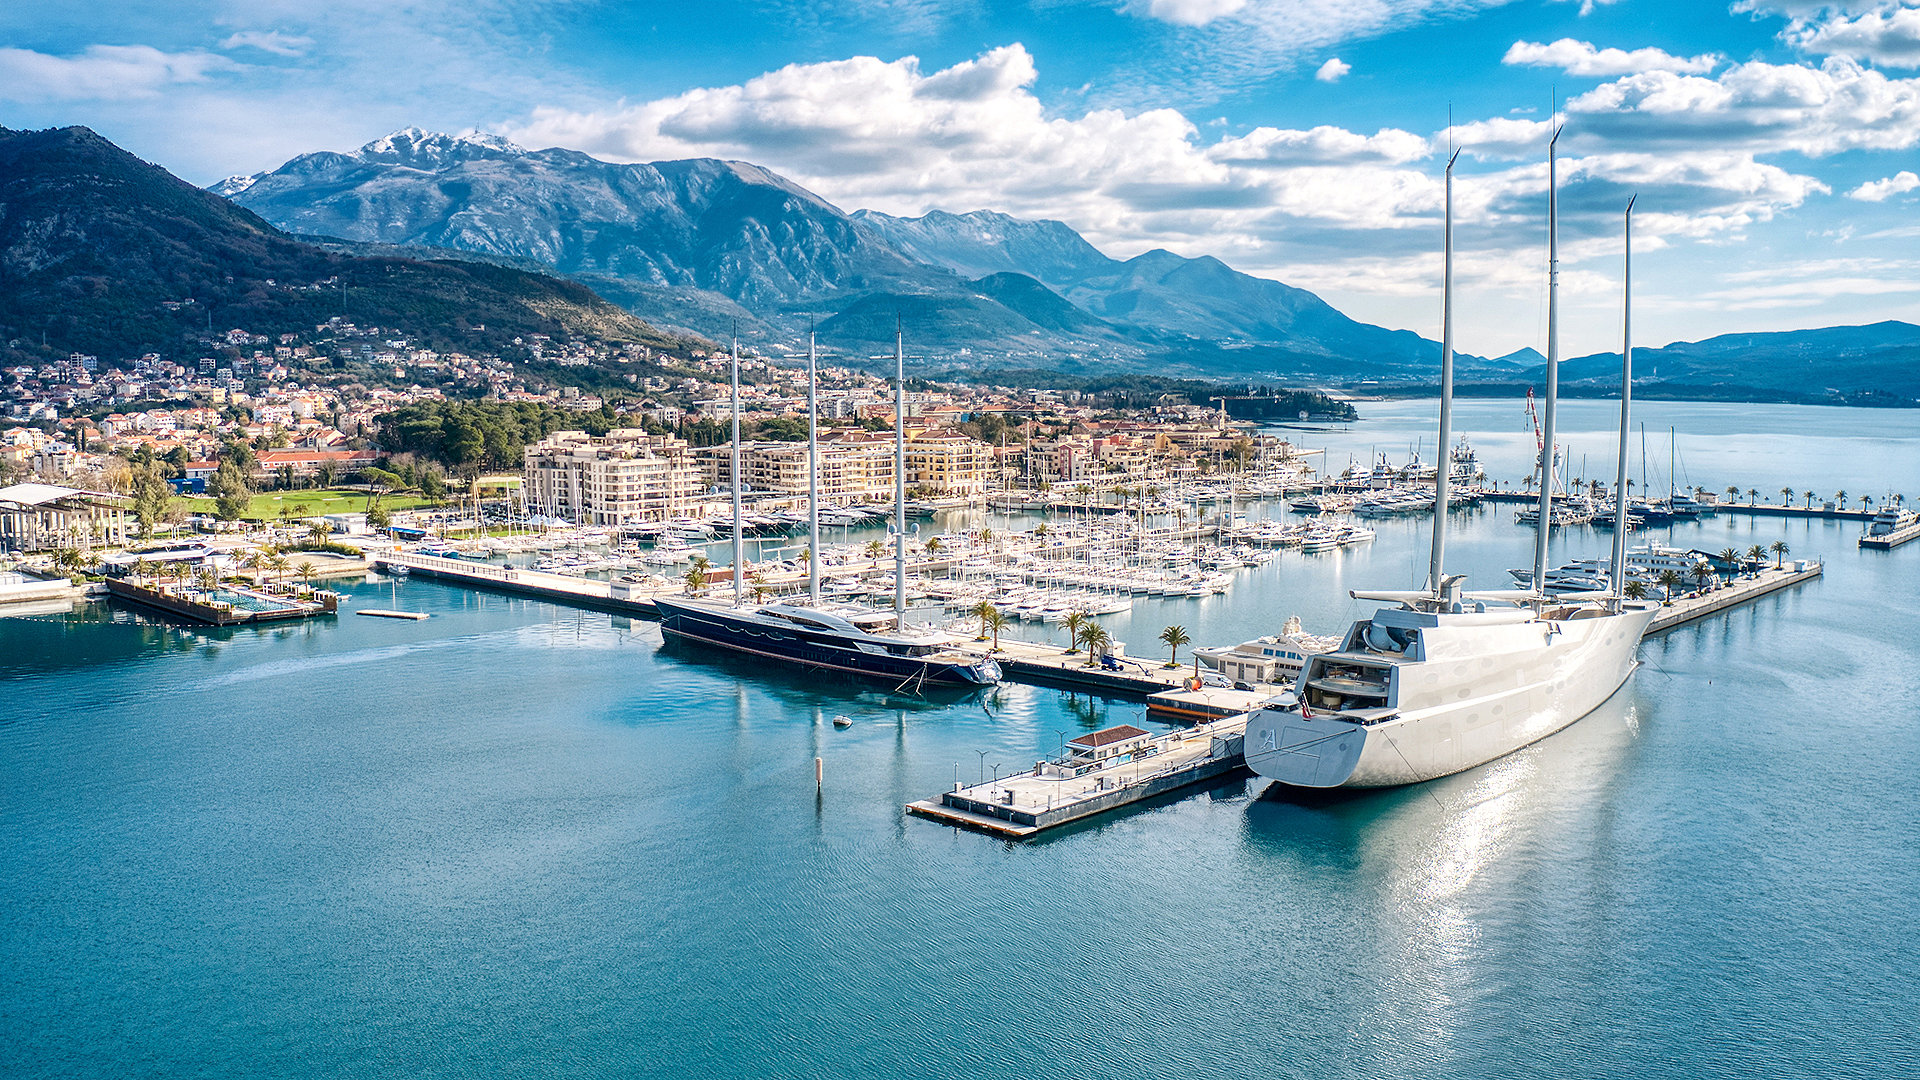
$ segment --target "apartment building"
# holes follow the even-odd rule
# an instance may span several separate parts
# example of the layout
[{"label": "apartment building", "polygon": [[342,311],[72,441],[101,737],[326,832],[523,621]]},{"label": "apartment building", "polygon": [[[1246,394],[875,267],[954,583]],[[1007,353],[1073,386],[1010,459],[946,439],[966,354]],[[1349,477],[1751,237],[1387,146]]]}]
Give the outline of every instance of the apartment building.
[{"label": "apartment building", "polygon": [[525,450],[525,499],[531,511],[581,524],[611,526],[666,519],[685,513],[702,488],[700,472],[684,441],[671,436],[653,436],[640,429],[614,429],[601,438],[578,431],[558,432]]}]

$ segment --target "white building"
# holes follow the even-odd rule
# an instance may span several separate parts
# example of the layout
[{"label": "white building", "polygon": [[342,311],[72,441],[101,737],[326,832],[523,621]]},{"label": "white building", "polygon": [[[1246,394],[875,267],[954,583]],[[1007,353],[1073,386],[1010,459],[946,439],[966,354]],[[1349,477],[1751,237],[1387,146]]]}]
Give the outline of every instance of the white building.
[{"label": "white building", "polygon": [[614,429],[601,438],[578,431],[558,432],[527,449],[525,457],[525,498],[530,511],[576,523],[608,526],[667,519],[685,513],[702,486],[700,476],[683,440],[669,436],[652,436],[639,429]]}]

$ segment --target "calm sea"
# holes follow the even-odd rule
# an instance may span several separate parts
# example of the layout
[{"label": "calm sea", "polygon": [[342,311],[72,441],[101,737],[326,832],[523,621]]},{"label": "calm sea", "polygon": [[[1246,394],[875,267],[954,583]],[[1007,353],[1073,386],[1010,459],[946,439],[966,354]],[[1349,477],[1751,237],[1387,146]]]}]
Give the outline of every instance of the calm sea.
[{"label": "calm sea", "polygon": [[[359,618],[214,633],[165,626],[111,606],[0,620],[0,1069],[8,1077],[488,1076],[1106,1078],[1113,1077],[1882,1076],[1920,1072],[1911,1013],[1920,997],[1920,716],[1920,548],[1858,552],[1855,526],[1725,516],[1674,531],[1672,541],[1713,550],[1786,540],[1796,556],[1828,559],[1824,579],[1648,642],[1644,667],[1616,699],[1566,732],[1491,766],[1417,788],[1339,797],[1287,797],[1242,780],[1019,847],[902,817],[901,806],[965,778],[1029,766],[1076,732],[1144,717],[1139,704],[1023,687],[928,703],[664,647],[652,624],[415,581],[346,585],[355,605],[432,611],[425,623]],[[1920,414],[1775,407],[1647,405],[1649,449],[1665,461],[1668,422],[1692,483],[1920,495]],[[1212,644],[1272,631],[1293,612],[1323,633],[1366,611],[1343,590],[1415,584],[1425,574],[1426,524],[1391,520],[1369,548],[1278,559],[1212,600],[1142,604],[1109,623],[1140,653],[1173,621]],[[1528,560],[1529,535],[1491,507],[1455,517],[1457,566],[1485,587]],[[1300,438],[1363,459],[1373,444],[1401,458],[1433,414],[1418,402],[1367,405],[1371,421]],[[1470,403],[1461,415],[1495,476],[1518,478],[1531,440],[1511,403]],[[1573,402],[1563,417],[1572,439],[1611,472],[1607,407]],[[1607,534],[1572,530],[1555,553],[1600,554]]]}]

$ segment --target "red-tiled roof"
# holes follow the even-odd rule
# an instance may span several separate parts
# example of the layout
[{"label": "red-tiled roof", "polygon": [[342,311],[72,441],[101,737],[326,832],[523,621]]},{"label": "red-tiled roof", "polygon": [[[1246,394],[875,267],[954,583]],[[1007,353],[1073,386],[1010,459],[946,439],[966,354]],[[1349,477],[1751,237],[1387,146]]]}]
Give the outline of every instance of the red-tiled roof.
[{"label": "red-tiled roof", "polygon": [[1071,740],[1070,744],[1093,748],[1150,735],[1148,731],[1129,725],[1123,724],[1087,734]]}]

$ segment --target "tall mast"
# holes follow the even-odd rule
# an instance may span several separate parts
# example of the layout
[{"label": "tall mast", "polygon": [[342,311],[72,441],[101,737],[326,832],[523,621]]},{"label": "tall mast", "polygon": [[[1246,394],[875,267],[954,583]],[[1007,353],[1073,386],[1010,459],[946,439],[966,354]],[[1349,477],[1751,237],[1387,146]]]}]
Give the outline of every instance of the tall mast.
[{"label": "tall mast", "polygon": [[1443,326],[1441,369],[1441,395],[1439,417],[1439,454],[1437,471],[1430,576],[1430,586],[1437,600],[1445,600],[1444,564],[1449,493],[1450,449],[1452,439],[1451,416],[1453,389],[1453,329],[1452,306],[1453,273],[1452,172],[1458,154],[1457,150],[1450,159],[1445,172],[1445,192]]},{"label": "tall mast", "polygon": [[906,543],[904,484],[905,456],[905,414],[904,365],[901,324],[897,315],[896,322],[896,394],[895,499],[895,559],[896,581],[894,608],[896,619],[895,628],[897,632],[904,631]]},{"label": "tall mast", "polygon": [[817,606],[820,602],[819,456],[817,433],[817,363],[814,331],[810,329],[808,360],[808,514],[809,518],[808,587],[810,602]]},{"label": "tall mast", "polygon": [[1556,448],[1556,425],[1559,351],[1557,297],[1557,141],[1561,129],[1556,128],[1549,145],[1549,285],[1548,308],[1548,352],[1546,364],[1546,386],[1540,467],[1540,495],[1534,565],[1533,590],[1544,597],[1552,510],[1552,481]]},{"label": "tall mast", "polygon": [[732,536],[732,569],[734,600],[736,607],[742,603],[744,554],[742,512],[742,482],[741,473],[739,356],[736,330],[732,340],[731,355],[731,400],[732,422],[731,468],[733,525]]},{"label": "tall mast", "polygon": [[1630,523],[1627,490],[1627,455],[1630,426],[1632,370],[1631,297],[1631,242],[1633,205],[1636,197],[1630,199],[1624,214],[1623,325],[1622,378],[1618,456],[1616,474],[1615,530],[1611,566],[1611,590],[1616,601],[1624,597],[1626,549],[1627,534]]}]

